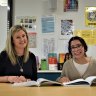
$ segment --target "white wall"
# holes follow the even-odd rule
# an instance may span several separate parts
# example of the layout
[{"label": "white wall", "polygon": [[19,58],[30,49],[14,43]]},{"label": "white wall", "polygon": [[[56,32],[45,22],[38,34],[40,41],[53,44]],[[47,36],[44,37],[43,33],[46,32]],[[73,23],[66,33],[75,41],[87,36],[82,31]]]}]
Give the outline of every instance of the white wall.
[{"label": "white wall", "polygon": [[[66,51],[63,46],[64,46],[64,40],[60,40],[58,36],[58,32],[60,32],[61,25],[60,22],[61,19],[71,19],[73,20],[75,29],[92,29],[85,26],[85,16],[84,18],[85,12],[85,7],[92,6],[96,6],[96,0],[78,0],[79,4],[79,8],[78,11],[74,12],[63,12],[63,0],[57,0],[57,10],[54,12],[50,12],[48,9],[48,4],[47,6],[48,0],[14,0],[14,25],[15,23],[15,16],[36,16],[37,18],[37,48],[30,49],[30,50],[41,58],[43,57],[42,50],[42,40],[43,36],[48,37],[48,36],[53,37],[55,37],[56,41],[56,48],[55,50],[57,53],[64,52]],[[42,15],[54,15],[56,20],[55,25],[55,32],[53,33],[48,34],[50,35],[43,35],[41,31],[41,19]],[[96,51],[96,46],[89,46],[88,55],[91,56],[95,57],[96,55],[94,51],[95,49]]]},{"label": "white wall", "polygon": [[0,51],[2,51],[4,49],[7,35],[7,7],[5,6],[0,6]]}]

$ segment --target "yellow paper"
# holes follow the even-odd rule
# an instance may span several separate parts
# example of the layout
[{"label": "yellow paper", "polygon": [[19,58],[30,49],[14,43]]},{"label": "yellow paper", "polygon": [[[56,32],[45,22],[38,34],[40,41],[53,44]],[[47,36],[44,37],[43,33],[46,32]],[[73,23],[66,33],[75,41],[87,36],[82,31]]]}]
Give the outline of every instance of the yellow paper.
[{"label": "yellow paper", "polygon": [[86,26],[95,27],[96,27],[96,7],[86,7],[85,12],[85,22]]}]

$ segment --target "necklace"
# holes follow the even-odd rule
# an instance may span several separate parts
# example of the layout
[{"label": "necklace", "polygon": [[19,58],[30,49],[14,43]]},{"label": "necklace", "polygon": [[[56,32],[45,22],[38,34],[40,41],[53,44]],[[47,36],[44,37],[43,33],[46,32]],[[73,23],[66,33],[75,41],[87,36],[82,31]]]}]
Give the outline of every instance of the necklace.
[{"label": "necklace", "polygon": [[17,60],[17,62],[20,68],[20,72],[21,72],[25,71],[23,69],[23,58],[22,57],[18,57]]}]

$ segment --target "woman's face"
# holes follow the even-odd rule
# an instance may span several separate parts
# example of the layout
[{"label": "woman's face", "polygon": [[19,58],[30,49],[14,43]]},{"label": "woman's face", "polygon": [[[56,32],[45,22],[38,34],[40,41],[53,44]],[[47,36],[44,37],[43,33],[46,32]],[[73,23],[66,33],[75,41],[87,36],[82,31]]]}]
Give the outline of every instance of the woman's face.
[{"label": "woman's face", "polygon": [[19,30],[21,31],[16,32],[13,37],[13,40],[14,46],[16,50],[20,49],[24,49],[26,46],[28,42],[28,40],[26,34],[23,30]]},{"label": "woman's face", "polygon": [[74,58],[79,59],[83,57],[85,57],[85,52],[84,47],[80,41],[78,40],[74,40],[72,41],[71,42],[71,51]]}]

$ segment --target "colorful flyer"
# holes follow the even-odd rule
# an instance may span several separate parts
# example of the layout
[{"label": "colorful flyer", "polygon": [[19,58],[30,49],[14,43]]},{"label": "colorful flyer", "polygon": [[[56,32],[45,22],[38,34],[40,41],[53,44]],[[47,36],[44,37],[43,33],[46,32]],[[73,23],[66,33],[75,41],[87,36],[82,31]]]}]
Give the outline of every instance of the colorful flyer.
[{"label": "colorful flyer", "polygon": [[80,36],[80,37],[84,38],[84,39],[88,45],[96,45],[96,30],[75,30],[74,33],[74,35]]},{"label": "colorful flyer", "polygon": [[34,32],[35,33],[31,32],[28,32],[29,42],[29,48],[36,48],[36,33]]},{"label": "colorful flyer", "polygon": [[69,39],[71,36],[72,38],[73,32],[73,28],[74,30],[73,24],[73,20],[61,20],[61,31],[60,36],[61,34],[60,38]]},{"label": "colorful flyer", "polygon": [[96,7],[86,7],[85,12],[85,22],[86,26],[92,27],[96,27]]}]

